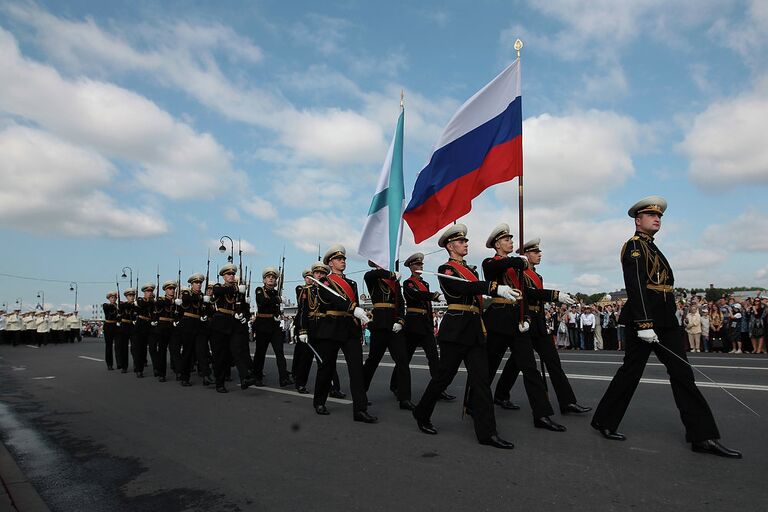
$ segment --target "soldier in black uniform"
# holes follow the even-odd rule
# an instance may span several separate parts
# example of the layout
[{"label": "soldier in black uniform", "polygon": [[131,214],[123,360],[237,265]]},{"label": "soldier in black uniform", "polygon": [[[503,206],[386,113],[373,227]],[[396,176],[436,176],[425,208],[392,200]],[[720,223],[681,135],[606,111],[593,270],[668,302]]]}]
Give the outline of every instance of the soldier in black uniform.
[{"label": "soldier in black uniform", "polygon": [[245,296],[246,285],[237,283],[237,266],[229,263],[221,267],[219,274],[224,280],[223,284],[218,283],[213,286],[211,300],[214,305],[214,312],[210,320],[211,338],[213,347],[214,371],[217,392],[226,393],[225,381],[229,368],[230,357],[234,362],[240,377],[241,389],[246,389],[254,382],[248,377],[251,366],[248,341],[248,328],[247,323],[250,317],[250,307]]},{"label": "soldier in black uniform", "polygon": [[162,286],[164,296],[157,299],[155,304],[154,321],[155,325],[153,335],[150,339],[151,344],[150,353],[152,357],[154,373],[158,378],[159,382],[166,382],[167,378],[168,353],[174,330],[173,326],[175,310],[174,297],[176,289],[176,282],[170,280],[164,282]]},{"label": "soldier in black uniform", "polygon": [[[311,369],[312,362],[315,358],[314,354],[309,347],[310,343],[314,348],[317,335],[317,325],[320,313],[319,307],[318,288],[314,281],[309,276],[319,280],[324,279],[329,273],[329,268],[321,262],[316,262],[311,268],[304,271],[303,276],[305,280],[305,286],[296,286],[297,302],[297,312],[294,325],[297,342],[294,350],[293,371],[297,392],[308,395],[309,391],[306,387]],[[335,364],[334,366],[329,397],[345,399],[346,394],[340,391],[340,381]]]},{"label": "soldier in black uniform", "polygon": [[[544,363],[550,376],[560,407],[561,413],[586,413],[592,408],[579,405],[566,375],[562,368],[559,356],[551,337],[547,332],[543,304],[555,301],[571,306],[576,302],[567,293],[543,288],[543,277],[535,271],[535,267],[541,260],[540,238],[527,242],[524,246],[525,255],[528,259],[529,268],[524,271],[525,303],[527,314],[530,320],[531,326],[529,333],[535,350]],[[520,371],[514,358],[509,358],[500,377],[495,390],[495,403],[500,404],[509,402],[510,392]]]},{"label": "soldier in black uniform", "polygon": [[422,432],[434,435],[437,431],[431,422],[431,416],[441,394],[453,380],[462,361],[466,367],[468,384],[473,390],[473,417],[476,436],[481,444],[508,449],[514,448],[513,444],[499,437],[497,432],[490,386],[485,336],[481,314],[483,303],[483,295],[498,296],[514,299],[511,287],[493,282],[480,281],[474,267],[468,266],[464,259],[468,251],[467,227],[462,224],[455,224],[444,231],[437,244],[448,251],[449,261],[439,267],[438,272],[448,277],[439,279],[441,288],[448,304],[448,311],[442,321],[438,336],[440,348],[440,366],[439,375],[430,381],[420,401],[413,412],[418,427]]},{"label": "soldier in black uniform", "polygon": [[103,331],[105,343],[105,360],[108,370],[114,370],[113,361],[113,349],[116,345],[116,338],[119,334],[119,329],[118,325],[119,319],[119,312],[117,303],[118,295],[116,291],[109,291],[106,296],[107,302],[102,305],[104,315],[104,319]]},{"label": "soldier in black uniform", "polygon": [[136,294],[135,288],[129,288],[122,293],[126,300],[119,303],[119,327],[118,346],[116,352],[116,361],[118,368],[121,368],[121,373],[127,373],[129,348],[133,344],[134,328],[138,313],[138,309],[135,302]]},{"label": "soldier in black uniform", "polygon": [[[144,378],[143,372],[147,362],[147,354],[150,338],[155,322],[155,299],[154,295],[155,285],[152,283],[146,283],[141,290],[145,296],[138,298],[136,304],[138,309],[136,323],[134,327],[134,334],[131,347],[134,364],[134,368],[137,378]],[[157,368],[152,366],[156,377]]]},{"label": "soldier in black uniform", "polygon": [[388,350],[395,364],[396,384],[396,395],[401,409],[412,411],[415,407],[411,400],[411,387],[407,343],[402,331],[405,320],[405,306],[398,274],[382,268],[370,260],[368,265],[374,268],[365,274],[364,279],[373,304],[373,319],[368,325],[371,336],[368,356],[363,367],[366,393],[368,391],[375,372],[386,350]]},{"label": "soldier in black uniform", "polygon": [[[534,427],[559,432],[565,431],[566,427],[555,422],[551,418],[553,410],[548,398],[544,381],[536,366],[530,333],[530,320],[520,315],[520,307],[516,298],[512,300],[498,297],[492,299],[490,305],[483,316],[488,335],[489,377],[493,380],[507,347],[510,351],[510,358],[523,373],[525,389],[532,410]],[[486,241],[486,247],[494,249],[497,254],[482,261],[484,277],[489,281],[507,285],[520,291],[520,274],[529,266],[526,258],[517,256],[513,251],[514,245],[509,227],[505,222],[495,227]],[[506,402],[496,402],[503,407],[510,408]]]},{"label": "soldier in black uniform", "polygon": [[281,305],[285,303],[285,299],[279,295],[276,287],[279,271],[273,267],[268,267],[263,270],[262,276],[264,285],[256,288],[255,293],[257,308],[257,313],[253,322],[252,328],[255,339],[255,351],[253,357],[253,367],[254,385],[263,387],[263,372],[267,349],[271,345],[275,355],[278,371],[280,388],[293,384],[293,379],[288,371],[283,347],[284,339],[284,333],[281,327],[279,319],[281,315]]},{"label": "soldier in black uniform", "polygon": [[350,389],[353,399],[353,420],[368,423],[376,423],[378,419],[367,412],[367,397],[364,383],[362,353],[362,328],[369,320],[367,314],[359,305],[359,297],[356,283],[345,277],[343,273],[346,268],[346,251],[342,245],[331,246],[324,256],[323,263],[330,266],[332,273],[322,280],[323,286],[318,287],[319,314],[315,347],[323,360],[317,371],[313,404],[318,415],[328,415],[329,411],[325,405],[331,384],[331,380],[339,349],[343,352],[349,374]]},{"label": "soldier in black uniform", "polygon": [[718,442],[720,435],[710,408],[696,385],[691,367],[687,363],[686,354],[679,333],[679,326],[675,315],[674,278],[668,261],[655,244],[654,237],[661,227],[661,218],[667,207],[666,199],[658,196],[649,196],[639,201],[629,209],[628,213],[635,221],[636,234],[622,247],[621,258],[627,297],[618,322],[626,326],[626,350],[623,364],[619,369],[598,405],[591,425],[609,440],[623,440],[627,438],[617,430],[641,377],[652,350],[667,369],[674,398],[686,431],[686,441],[691,442],[693,451],[740,459],[742,453],[727,448]]},{"label": "soldier in black uniform", "polygon": [[182,386],[186,387],[191,386],[190,378],[194,362],[197,355],[198,368],[203,378],[203,385],[210,385],[210,364],[207,343],[207,335],[206,324],[210,310],[210,297],[203,295],[201,290],[205,277],[200,273],[194,273],[188,279],[191,288],[182,290],[175,302],[177,323],[174,336],[179,347],[178,361],[176,365]]},{"label": "soldier in black uniform", "polygon": [[[407,362],[409,366],[417,347],[423,347],[428,364],[431,378],[437,378],[439,367],[439,356],[435,339],[434,331],[432,302],[440,300],[441,293],[430,291],[428,282],[424,280],[418,272],[423,270],[424,253],[417,252],[407,258],[404,262],[404,266],[408,267],[412,273],[410,277],[404,281],[402,287],[406,305],[405,321],[403,330],[407,344],[408,355]],[[397,397],[396,369],[394,369],[390,381],[390,388]],[[448,401],[453,401],[456,397],[444,391],[441,394],[441,399]]]}]

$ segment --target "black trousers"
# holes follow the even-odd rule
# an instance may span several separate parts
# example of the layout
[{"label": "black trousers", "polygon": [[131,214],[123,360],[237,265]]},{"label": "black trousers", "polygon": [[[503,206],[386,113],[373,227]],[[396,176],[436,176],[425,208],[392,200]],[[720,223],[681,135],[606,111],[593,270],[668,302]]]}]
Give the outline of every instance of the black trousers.
[{"label": "black trousers", "polygon": [[[212,355],[212,349],[211,332],[207,327],[202,329],[195,335],[194,354],[192,357],[193,362],[197,365],[197,370],[198,376],[207,378],[211,376],[213,360]],[[245,348],[250,360],[248,341],[248,335],[245,333]],[[228,363],[230,366],[232,361],[230,357]]]},{"label": "black trousers", "polygon": [[213,350],[214,370],[215,382],[217,387],[223,386],[227,376],[229,375],[230,361],[233,361],[238,370],[241,381],[246,379],[251,368],[251,362],[248,341],[248,333],[244,327],[236,329],[230,333],[225,333],[213,330],[211,332],[211,338]]},{"label": "black trousers", "polygon": [[[409,366],[417,348],[421,346],[424,350],[428,365],[431,378],[435,378],[438,374],[439,366],[439,356],[435,339],[432,333],[424,335],[406,331],[405,336],[407,345],[408,355],[407,361]],[[395,392],[397,388],[397,368],[394,368],[390,380],[390,390]]]},{"label": "black trousers", "polygon": [[585,350],[594,350],[594,329],[589,327],[583,327],[582,333],[584,340],[584,346]]},{"label": "black trousers", "polygon": [[617,328],[613,327],[607,327],[603,329],[603,346],[604,350],[618,350]]},{"label": "black trousers", "polygon": [[573,324],[568,324],[568,332],[570,347],[572,349],[576,349],[576,350],[580,349],[580,336],[579,329]]},{"label": "black trousers", "polygon": [[[306,343],[297,342],[294,349],[292,365],[292,373],[294,377],[296,389],[307,386],[311,369],[312,363],[315,359],[314,354]],[[341,391],[340,380],[337,371],[336,365],[334,364],[331,382],[331,391]],[[314,340],[309,340],[313,347],[317,350]]]},{"label": "black trousers", "polygon": [[367,410],[367,395],[365,389],[363,372],[362,349],[360,338],[352,337],[343,342],[327,339],[318,339],[313,344],[323,360],[323,364],[319,365],[317,370],[313,403],[315,407],[325,405],[331,386],[331,379],[336,366],[336,358],[340,349],[344,355],[349,376],[349,383],[353,401],[353,413]]},{"label": "black trousers", "polygon": [[[625,331],[626,335],[626,349],[623,364],[617,372],[597,407],[592,422],[610,429],[617,429],[627,409],[641,378],[649,356],[652,351],[666,368],[669,377],[673,395],[686,431],[686,442],[696,442],[711,439],[719,439],[720,435],[710,408],[695,383],[693,372],[689,366],[665,349],[638,339],[636,330],[628,327]],[[687,362],[684,346],[680,338],[678,329],[656,329],[661,344]]]},{"label": "black trousers", "polygon": [[113,349],[116,344],[116,336],[118,333],[118,328],[113,324],[104,324],[103,335],[104,333],[105,353],[105,361],[108,368],[113,368],[114,362],[113,353]]},{"label": "black trousers", "polygon": [[149,340],[151,332],[148,325],[136,326],[131,340],[131,354],[133,358],[133,365],[135,373],[143,372],[147,364],[147,353],[149,345]]},{"label": "black trousers", "polygon": [[115,355],[116,359],[116,363],[118,368],[127,370],[129,361],[129,347],[132,343],[133,333],[134,329],[133,325],[123,323],[119,329],[119,331],[116,337],[117,342],[117,346]]},{"label": "black trousers", "polygon": [[[561,408],[569,404],[577,402],[576,398],[568,379],[562,368],[559,355],[550,337],[543,337],[537,336],[532,338],[532,345],[545,365]],[[515,383],[520,370],[514,359],[510,356],[496,385],[494,396],[496,400],[509,400],[510,392]]]},{"label": "black trousers", "polygon": [[35,335],[37,346],[46,345],[48,344],[49,333],[47,332],[35,332]]},{"label": "black trousers", "polygon": [[390,330],[373,330],[371,332],[369,352],[363,367],[365,388],[367,393],[374,375],[386,350],[388,350],[395,364],[394,372],[397,376],[396,381],[397,397],[398,401],[411,401],[411,383],[407,342],[402,332],[396,334]]},{"label": "black trousers", "polygon": [[255,341],[255,349],[253,357],[253,375],[258,379],[262,379],[267,349],[271,345],[276,358],[276,362],[279,376],[279,380],[281,385],[288,380],[289,375],[283,347],[284,339],[284,334],[281,328],[277,328],[270,331],[262,331],[258,330],[254,331]]},{"label": "black trousers", "polygon": [[160,321],[151,334],[149,339],[150,343],[149,349],[152,361],[154,376],[165,377],[167,373],[168,357],[168,351],[173,332],[173,327],[170,321]]},{"label": "black trousers", "polygon": [[[177,361],[174,365],[181,381],[189,381],[196,358],[199,346],[205,345],[207,353],[207,346],[208,334],[205,329],[194,330],[196,331],[176,329],[173,336],[173,345],[178,347]],[[209,372],[201,376],[210,377],[210,355],[206,353],[206,367]]]},{"label": "black trousers", "polygon": [[467,370],[468,384],[473,391],[473,414],[474,426],[477,439],[481,441],[486,440],[496,433],[496,426],[494,410],[490,387],[488,364],[488,355],[485,347],[477,345],[470,346],[453,343],[440,343],[440,362],[438,376],[430,380],[414,412],[414,416],[423,421],[429,421],[436,405],[443,391],[451,384],[459,369],[459,365],[463,362]]}]

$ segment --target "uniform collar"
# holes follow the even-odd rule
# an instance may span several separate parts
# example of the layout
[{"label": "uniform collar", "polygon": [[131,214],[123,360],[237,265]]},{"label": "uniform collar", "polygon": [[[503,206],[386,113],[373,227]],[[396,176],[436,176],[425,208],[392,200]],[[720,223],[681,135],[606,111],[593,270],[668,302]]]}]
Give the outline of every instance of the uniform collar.
[{"label": "uniform collar", "polygon": [[466,264],[466,260],[460,260],[452,258],[449,258],[448,260],[449,262],[452,261],[456,262],[464,266],[468,266]]},{"label": "uniform collar", "polygon": [[653,242],[654,241],[654,237],[644,232],[640,231],[636,231],[635,235],[644,240],[649,242]]}]

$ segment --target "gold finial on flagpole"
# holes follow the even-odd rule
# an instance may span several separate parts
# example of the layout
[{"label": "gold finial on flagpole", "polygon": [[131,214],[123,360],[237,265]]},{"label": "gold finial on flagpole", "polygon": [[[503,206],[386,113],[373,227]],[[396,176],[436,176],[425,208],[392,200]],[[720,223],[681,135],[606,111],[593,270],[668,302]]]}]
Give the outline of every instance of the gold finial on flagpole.
[{"label": "gold finial on flagpole", "polygon": [[523,47],[524,45],[522,40],[518,38],[515,42],[513,47],[517,52],[517,57],[519,60],[520,56],[520,51]]},{"label": "gold finial on flagpole", "polygon": [[404,109],[404,91],[405,90],[401,89],[400,107],[402,109]]}]

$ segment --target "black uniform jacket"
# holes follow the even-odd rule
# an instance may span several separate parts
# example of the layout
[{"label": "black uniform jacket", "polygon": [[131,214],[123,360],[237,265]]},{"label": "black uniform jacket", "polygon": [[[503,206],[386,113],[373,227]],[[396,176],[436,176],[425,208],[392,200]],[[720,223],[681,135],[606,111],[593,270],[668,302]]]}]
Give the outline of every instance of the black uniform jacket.
[{"label": "black uniform jacket", "polygon": [[255,291],[255,295],[257,307],[257,315],[253,323],[253,330],[261,332],[272,332],[279,328],[279,320],[277,320],[281,314],[280,308],[281,302],[280,297],[276,288],[257,287]]},{"label": "black uniform jacket", "polygon": [[211,302],[213,305],[214,312],[209,318],[210,328],[218,332],[230,334],[238,330],[247,330],[247,325],[236,319],[234,315],[238,314],[246,318],[250,318],[250,307],[247,301],[244,293],[239,293],[237,284],[229,285],[217,283],[213,286],[212,291]]},{"label": "black uniform jacket", "polygon": [[204,317],[208,317],[211,312],[211,305],[204,302],[203,299],[204,294],[201,292],[194,292],[190,290],[182,290],[180,297],[182,303],[177,309],[178,328],[187,333],[193,332],[197,332],[205,328],[205,323],[200,320]]},{"label": "black uniform jacket", "polygon": [[[485,336],[481,313],[483,305],[483,295],[496,296],[497,283],[492,281],[485,281],[465,282],[444,278],[439,278],[440,285],[448,305],[448,309],[445,314],[441,323],[438,335],[438,341],[468,345],[481,345],[485,343]],[[477,278],[476,267],[467,265],[465,261],[450,260],[438,268],[438,273],[456,277],[472,274]],[[463,273],[458,272],[451,263],[463,267]]]},{"label": "black uniform jacket", "polygon": [[669,262],[656,246],[653,237],[638,231],[622,248],[621,257],[627,300],[619,316],[619,323],[629,326],[634,326],[637,330],[658,328],[662,329],[675,328],[679,326],[675,315],[676,307],[673,290],[674,278]]},{"label": "black uniform jacket", "polygon": [[559,298],[559,290],[543,289],[543,277],[532,268],[528,268],[524,273],[525,288],[524,297],[527,314],[530,320],[530,333],[532,337],[543,337],[547,335],[545,311],[544,310],[544,303],[555,301]]},{"label": "black uniform jacket", "polygon": [[351,314],[358,305],[358,292],[356,282],[345,277],[341,277],[353,291],[351,297],[344,291],[342,287],[333,282],[330,278],[326,277],[320,281],[343,297],[338,297],[322,287],[317,286],[319,315],[317,329],[317,338],[328,339],[340,342],[345,342],[352,338],[361,338],[362,333],[359,321]]},{"label": "black uniform jacket", "polygon": [[110,321],[104,324],[106,325],[112,325],[120,319],[119,314],[118,305],[107,302],[108,303],[103,303],[102,307],[104,314],[105,321]]},{"label": "black uniform jacket", "polygon": [[407,307],[406,310],[404,332],[419,335],[434,335],[434,322],[432,305],[432,301],[438,300],[439,292],[431,292],[429,289],[429,283],[422,279],[421,276],[414,275],[404,281],[403,286],[403,292]]},{"label": "black uniform jacket", "polygon": [[130,302],[124,301],[119,303],[119,314],[120,320],[122,327],[130,328],[134,325],[138,315],[138,308],[135,302]]},{"label": "black uniform jacket", "polygon": [[[520,313],[519,304],[513,305],[509,300],[499,297],[493,299],[483,316],[487,331],[507,335],[513,335],[519,332]],[[520,290],[518,272],[527,268],[527,262],[524,258],[496,256],[485,259],[482,264],[484,276],[487,280],[498,285],[506,285]]]},{"label": "black uniform jacket", "polygon": [[372,269],[363,276],[373,304],[373,320],[367,325],[370,331],[376,330],[391,331],[394,323],[404,323],[405,307],[401,287],[394,273],[384,269]]}]

